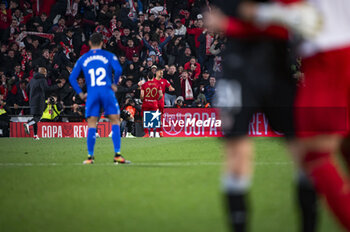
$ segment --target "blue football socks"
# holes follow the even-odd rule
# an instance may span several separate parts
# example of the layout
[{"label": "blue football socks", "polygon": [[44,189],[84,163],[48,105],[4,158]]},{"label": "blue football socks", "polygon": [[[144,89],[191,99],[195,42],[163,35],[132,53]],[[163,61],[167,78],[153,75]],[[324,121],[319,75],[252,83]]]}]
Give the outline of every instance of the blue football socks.
[{"label": "blue football socks", "polygon": [[87,138],[87,144],[88,154],[89,156],[93,156],[94,152],[94,148],[96,139],[96,128],[90,128],[88,129]]},{"label": "blue football socks", "polygon": [[120,151],[121,143],[121,139],[120,126],[118,125],[112,125],[112,138],[114,146],[115,153],[119,153]]}]

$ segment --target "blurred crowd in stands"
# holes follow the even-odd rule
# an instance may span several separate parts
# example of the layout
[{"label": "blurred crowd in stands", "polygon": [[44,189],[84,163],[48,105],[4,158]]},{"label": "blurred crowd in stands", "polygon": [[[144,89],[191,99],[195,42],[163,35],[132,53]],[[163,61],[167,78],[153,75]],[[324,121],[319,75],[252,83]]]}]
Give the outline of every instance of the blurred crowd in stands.
[{"label": "blurred crowd in stands", "polygon": [[[53,93],[48,93],[47,99],[53,96],[58,100],[54,103],[59,105],[61,115],[71,115],[83,118],[84,112],[84,103],[74,91],[68,82],[68,78],[77,59],[89,50],[88,41],[90,35],[94,32],[102,33],[104,38],[104,48],[116,54],[123,68],[123,73],[118,84],[117,97],[122,109],[132,105],[137,111],[138,105],[142,104],[139,98],[141,84],[149,71],[155,72],[159,66],[165,69],[164,76],[176,90],[165,94],[165,103],[167,107],[211,107],[215,89],[216,80],[220,77],[222,69],[221,64],[221,54],[225,48],[225,37],[220,34],[215,34],[203,28],[203,17],[201,13],[208,5],[208,0],[25,0],[2,0],[0,4],[0,91],[1,97],[11,109],[10,115],[26,115],[30,111],[22,106],[28,106],[28,93],[26,88],[38,67],[46,67],[48,74],[47,81],[49,85],[60,83],[61,88]],[[80,77],[79,82],[84,89],[84,78]]]}]

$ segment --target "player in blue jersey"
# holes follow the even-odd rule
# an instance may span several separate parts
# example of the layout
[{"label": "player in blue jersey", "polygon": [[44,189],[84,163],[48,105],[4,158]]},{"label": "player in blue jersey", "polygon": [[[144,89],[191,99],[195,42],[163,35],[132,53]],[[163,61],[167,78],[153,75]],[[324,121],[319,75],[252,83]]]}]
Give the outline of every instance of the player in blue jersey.
[{"label": "player in blue jersey", "polygon": [[[69,78],[71,85],[79,95],[81,99],[86,100],[86,116],[88,123],[87,143],[88,155],[88,159],[84,161],[84,164],[93,164],[94,160],[94,148],[96,137],[96,128],[101,106],[104,110],[106,116],[107,114],[112,124],[112,138],[115,152],[114,163],[130,163],[130,161],[125,160],[120,151],[121,144],[120,123],[120,111],[118,103],[115,96],[115,92],[117,91],[117,84],[122,73],[122,69],[116,56],[108,51],[102,50],[103,38],[98,32],[91,35],[89,43],[91,50],[82,56],[76,63]],[[84,75],[88,93],[84,94],[78,84],[77,79],[82,71]],[[113,75],[113,69],[114,71],[114,78]]]}]

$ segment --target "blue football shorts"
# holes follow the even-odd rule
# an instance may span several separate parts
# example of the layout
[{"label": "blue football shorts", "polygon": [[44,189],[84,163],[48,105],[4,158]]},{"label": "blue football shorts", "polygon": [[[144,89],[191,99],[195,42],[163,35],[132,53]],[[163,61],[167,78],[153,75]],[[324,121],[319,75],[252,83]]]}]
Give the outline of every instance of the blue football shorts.
[{"label": "blue football shorts", "polygon": [[100,115],[100,110],[102,107],[104,111],[104,115],[109,115],[120,114],[120,110],[119,105],[115,96],[115,93],[110,89],[106,90],[100,91],[93,91],[88,93],[86,104],[85,114],[86,118],[93,116],[95,117],[99,117]]}]

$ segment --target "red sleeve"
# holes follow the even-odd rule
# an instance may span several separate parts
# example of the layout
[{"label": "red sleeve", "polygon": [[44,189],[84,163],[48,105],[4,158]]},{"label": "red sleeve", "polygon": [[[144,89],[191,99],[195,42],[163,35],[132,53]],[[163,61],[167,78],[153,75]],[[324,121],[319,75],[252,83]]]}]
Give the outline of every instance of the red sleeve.
[{"label": "red sleeve", "polygon": [[184,68],[185,70],[189,69],[190,63],[191,62],[187,62],[186,64],[185,62]]},{"label": "red sleeve", "polygon": [[248,37],[261,35],[265,35],[271,37],[283,39],[288,39],[288,32],[285,28],[278,26],[272,25],[264,29],[260,29],[249,23],[246,23],[232,17],[231,17],[227,20],[226,25],[226,30],[225,32],[227,36],[232,37]]},{"label": "red sleeve", "polygon": [[118,44],[117,42],[118,45],[121,49],[121,51],[122,49],[125,53],[127,49],[121,42],[121,40],[118,40]]},{"label": "red sleeve", "polygon": [[33,14],[29,14],[23,17],[23,21],[21,23],[25,24],[32,18]]},{"label": "red sleeve", "polygon": [[255,34],[259,32],[253,25],[243,22],[235,18],[231,17],[230,17],[226,23],[227,24],[226,29],[226,35],[234,37],[237,36],[247,36]]},{"label": "red sleeve", "polygon": [[145,87],[146,83],[141,86],[141,90],[145,90]]},{"label": "red sleeve", "polygon": [[275,0],[273,1],[280,2],[286,4],[296,3],[297,2],[301,2],[305,0]]},{"label": "red sleeve", "polygon": [[197,33],[201,33],[200,29],[201,30],[203,29],[197,28],[187,28],[187,33],[189,34],[196,35]]},{"label": "red sleeve", "polygon": [[17,94],[17,87],[15,84],[11,90],[11,92],[13,95]]},{"label": "red sleeve", "polygon": [[84,18],[82,20],[83,24],[95,25],[95,22],[93,20],[89,20]]},{"label": "red sleeve", "polygon": [[196,64],[197,66],[195,70],[195,75],[194,76],[196,79],[200,77],[199,76],[201,72],[201,67],[199,63]]},{"label": "red sleeve", "polygon": [[10,26],[12,22],[12,10],[10,9],[8,9],[7,14],[7,21],[8,19],[7,24]]},{"label": "red sleeve", "polygon": [[141,50],[143,48],[144,44],[143,45],[143,40],[140,40],[140,42],[138,46],[137,45],[137,50]]}]

